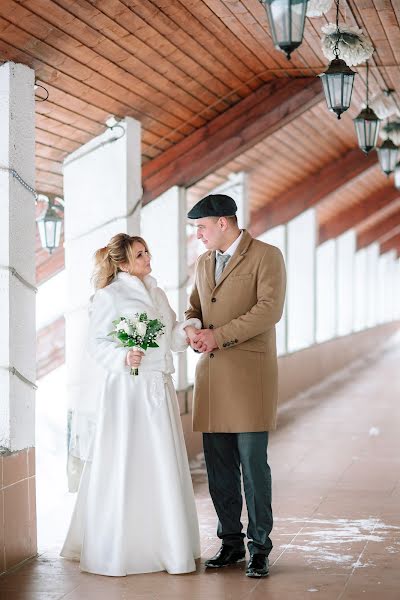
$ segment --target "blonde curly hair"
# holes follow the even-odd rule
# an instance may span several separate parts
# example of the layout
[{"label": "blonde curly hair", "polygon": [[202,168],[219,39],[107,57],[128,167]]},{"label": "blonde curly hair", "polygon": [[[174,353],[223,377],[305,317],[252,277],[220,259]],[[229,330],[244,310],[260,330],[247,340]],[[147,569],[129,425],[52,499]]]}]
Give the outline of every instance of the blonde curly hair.
[{"label": "blonde curly hair", "polygon": [[143,238],[139,236],[130,236],[124,233],[120,233],[113,236],[106,247],[101,248],[95,252],[94,257],[95,267],[93,277],[94,286],[96,290],[103,288],[110,284],[121,270],[122,264],[127,264],[131,267],[134,265],[135,259],[133,248],[134,242],[140,242],[145,248],[148,253],[149,251],[147,244]]}]

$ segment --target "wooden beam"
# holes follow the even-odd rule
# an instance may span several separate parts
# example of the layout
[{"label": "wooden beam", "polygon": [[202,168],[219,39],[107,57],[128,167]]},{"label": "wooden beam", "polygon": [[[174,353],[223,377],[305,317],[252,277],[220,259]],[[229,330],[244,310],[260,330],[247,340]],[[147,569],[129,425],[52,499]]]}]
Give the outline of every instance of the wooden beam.
[{"label": "wooden beam", "polygon": [[331,161],[324,167],[297,185],[270,202],[267,206],[256,211],[251,216],[250,234],[255,237],[278,225],[286,223],[300,214],[307,209],[315,205],[324,198],[349,182],[353,179],[374,166],[377,162],[376,152],[365,155],[357,148],[349,151],[336,161]]},{"label": "wooden beam", "polygon": [[380,244],[380,254],[383,254],[391,250],[396,250],[397,254],[398,255],[400,251],[400,233],[397,233],[389,238],[384,242]]},{"label": "wooden beam", "polygon": [[336,237],[348,230],[359,225],[363,221],[399,199],[400,193],[392,184],[376,191],[371,194],[361,202],[356,205],[352,205],[334,216],[331,219],[320,225],[319,230],[318,241],[319,245],[328,240]]},{"label": "wooden beam", "polygon": [[218,169],[303,113],[323,99],[322,85],[319,79],[313,77],[288,80],[277,79],[264,85],[255,92],[221,114],[154,159],[144,165],[142,170],[143,190],[143,204],[146,204],[174,185],[188,187]]},{"label": "wooden beam", "polygon": [[360,231],[357,235],[357,249],[363,248],[376,241],[383,242],[399,232],[400,230],[400,209],[385,218],[367,228]]},{"label": "wooden beam", "polygon": [[388,240],[400,233],[400,220],[398,224],[398,225],[393,228],[389,229],[386,233],[379,238],[379,243],[382,244],[386,243]]}]

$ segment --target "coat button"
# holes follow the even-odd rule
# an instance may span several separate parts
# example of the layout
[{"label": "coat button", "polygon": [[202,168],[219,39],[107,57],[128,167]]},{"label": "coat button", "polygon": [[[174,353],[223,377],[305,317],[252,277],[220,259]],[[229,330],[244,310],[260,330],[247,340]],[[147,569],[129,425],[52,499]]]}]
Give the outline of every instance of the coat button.
[{"label": "coat button", "polygon": [[209,326],[209,329],[213,329],[214,327],[213,323],[212,325],[211,323]]},{"label": "coat button", "polygon": [[214,303],[216,302],[216,298],[214,297],[210,300]]},{"label": "coat button", "polygon": [[210,358],[213,358],[214,356],[214,355],[212,352],[210,355]]},{"label": "coat button", "polygon": [[236,342],[234,343],[238,343],[238,339],[233,340]]},{"label": "coat button", "polygon": [[223,347],[226,347],[228,345],[225,343],[223,343]]}]

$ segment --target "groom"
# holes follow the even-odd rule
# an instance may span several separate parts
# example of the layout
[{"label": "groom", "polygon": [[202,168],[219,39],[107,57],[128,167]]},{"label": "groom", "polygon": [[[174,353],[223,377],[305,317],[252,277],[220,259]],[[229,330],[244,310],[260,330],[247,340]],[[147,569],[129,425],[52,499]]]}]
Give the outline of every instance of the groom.
[{"label": "groom", "polygon": [[206,567],[223,567],[245,560],[244,534],[241,519],[242,502],[241,485],[241,469],[248,515],[247,535],[250,558],[246,572],[248,577],[262,577],[269,574],[268,556],[272,548],[270,537],[273,523],[271,504],[271,474],[267,459],[268,432],[276,427],[277,391],[277,369],[275,325],[281,318],[285,293],[285,269],[282,255],[278,248],[252,238],[248,232],[238,228],[235,201],[229,196],[218,194],[205,197],[196,204],[187,215],[194,220],[198,236],[207,250],[197,261],[195,281],[186,318],[197,317],[202,321],[204,330],[186,329],[192,348],[202,354],[197,364],[194,393],[193,430],[203,432],[203,441],[210,493],[218,518],[217,536],[223,541],[218,554],[206,561]]}]

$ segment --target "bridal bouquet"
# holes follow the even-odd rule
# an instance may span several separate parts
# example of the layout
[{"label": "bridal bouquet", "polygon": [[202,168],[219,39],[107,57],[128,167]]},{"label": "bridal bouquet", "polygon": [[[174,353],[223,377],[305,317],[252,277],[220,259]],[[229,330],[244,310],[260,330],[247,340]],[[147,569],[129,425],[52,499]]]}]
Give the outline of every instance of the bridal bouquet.
[{"label": "bridal bouquet", "polygon": [[[108,334],[118,339],[120,343],[118,347],[128,347],[132,349],[138,349],[146,351],[149,348],[155,348],[159,347],[155,340],[163,334],[165,326],[160,320],[156,319],[152,320],[148,318],[147,313],[136,313],[133,318],[123,317],[113,321],[114,330]],[[138,368],[131,368],[130,375],[139,375]]]}]

